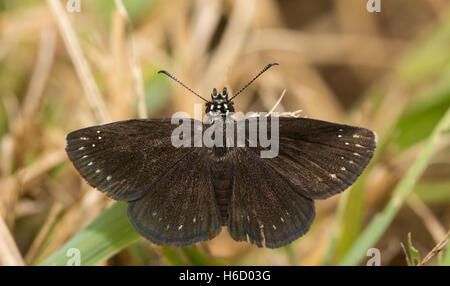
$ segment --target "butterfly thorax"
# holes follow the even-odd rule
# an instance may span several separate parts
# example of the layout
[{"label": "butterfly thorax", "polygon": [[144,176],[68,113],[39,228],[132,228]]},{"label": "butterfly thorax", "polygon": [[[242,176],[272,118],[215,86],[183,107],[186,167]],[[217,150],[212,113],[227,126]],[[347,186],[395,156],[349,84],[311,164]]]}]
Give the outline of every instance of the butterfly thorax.
[{"label": "butterfly thorax", "polygon": [[232,171],[232,160],[227,156],[229,147],[227,147],[226,138],[226,125],[230,120],[235,121],[232,117],[234,110],[233,102],[228,99],[228,94],[225,86],[221,94],[214,88],[211,97],[211,102],[207,102],[206,105],[207,123],[212,124],[218,120],[222,120],[223,125],[222,125],[225,136],[223,138],[223,146],[215,146],[211,148],[212,161],[210,168],[215,197],[220,211],[222,225],[226,225],[228,220],[228,205],[229,207],[232,191],[232,180],[233,176]]}]

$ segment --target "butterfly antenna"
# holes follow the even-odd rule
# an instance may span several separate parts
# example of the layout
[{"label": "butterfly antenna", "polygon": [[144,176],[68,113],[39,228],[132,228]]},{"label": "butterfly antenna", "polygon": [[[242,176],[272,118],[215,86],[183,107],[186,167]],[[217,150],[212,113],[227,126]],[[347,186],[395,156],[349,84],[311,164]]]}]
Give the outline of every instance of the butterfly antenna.
[{"label": "butterfly antenna", "polygon": [[266,71],[273,66],[278,65],[280,65],[277,63],[270,63],[261,70],[254,78],[243,87],[233,96],[229,99],[230,101],[237,96],[249,86],[260,76]]},{"label": "butterfly antenna", "polygon": [[168,72],[164,70],[161,70],[157,72],[160,73],[162,73],[166,75],[181,85],[192,93],[206,102],[210,102],[201,96],[199,94],[188,87],[183,83],[175,77]]}]

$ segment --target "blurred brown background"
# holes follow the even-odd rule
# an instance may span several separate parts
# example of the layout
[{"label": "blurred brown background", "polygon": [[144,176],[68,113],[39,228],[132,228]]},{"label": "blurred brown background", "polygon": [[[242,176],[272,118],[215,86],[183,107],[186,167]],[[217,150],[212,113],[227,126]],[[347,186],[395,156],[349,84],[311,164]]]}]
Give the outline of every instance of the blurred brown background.
[{"label": "blurred brown background", "polygon": [[[224,230],[218,238],[193,248],[219,264],[234,265],[319,265],[325,263],[332,236],[336,243],[327,263],[336,265],[368,223],[388,202],[394,188],[420,152],[424,141],[450,106],[450,2],[445,0],[381,0],[381,13],[368,13],[365,0],[244,0],[91,1],[81,0],[81,12],[69,12],[66,7],[67,1],[24,1],[0,0],[0,192],[0,264],[37,264],[53,253],[114,202],[87,186],[69,162],[64,151],[64,137],[70,131],[96,124],[138,117],[168,117],[177,110],[193,114],[193,104],[203,102],[156,71],[166,69],[207,99],[213,87],[220,89],[226,84],[235,92],[269,62],[281,63],[266,73],[235,101],[237,111],[269,111],[286,88],[286,94],[276,111],[302,110],[302,116],[362,126],[377,131],[380,143],[375,160],[360,184],[347,191],[347,202],[338,223],[334,218],[342,195],[316,203],[317,218],[310,232],[286,248],[275,250],[259,249],[247,243],[235,243]],[[382,265],[406,265],[400,242],[406,243],[408,232],[412,234],[413,243],[423,258],[447,233],[450,223],[449,136],[438,147],[416,188],[376,246],[382,251]],[[100,265],[173,265],[167,250],[140,239]],[[186,253],[175,249],[175,253],[187,264],[194,264]]]}]

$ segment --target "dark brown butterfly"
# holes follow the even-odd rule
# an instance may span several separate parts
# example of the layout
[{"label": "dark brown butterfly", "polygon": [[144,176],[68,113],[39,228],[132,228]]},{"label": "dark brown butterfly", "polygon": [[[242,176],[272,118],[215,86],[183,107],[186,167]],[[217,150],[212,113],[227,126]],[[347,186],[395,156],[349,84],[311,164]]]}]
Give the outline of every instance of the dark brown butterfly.
[{"label": "dark brown butterfly", "polygon": [[[227,226],[231,237],[238,241],[248,241],[260,247],[277,248],[292,242],[308,231],[315,216],[314,200],[327,198],[343,191],[353,184],[371,159],[376,145],[376,135],[371,131],[363,128],[304,118],[279,117],[279,154],[273,158],[260,157],[261,146],[253,147],[174,147],[171,138],[177,125],[172,124],[170,119],[134,119],[80,129],[67,135],[66,150],[75,167],[88,183],[115,200],[129,202],[127,214],[134,229],[148,240],[160,245],[183,246],[211,239],[220,233],[222,226]],[[188,88],[192,92],[206,101],[206,112],[211,117],[222,117],[234,110],[232,100],[274,63],[267,66],[245,86],[229,99],[226,88],[220,95],[214,88],[210,102]],[[212,124],[189,119],[191,123],[199,125],[203,132]],[[165,71],[160,71],[183,85],[180,81]],[[245,129],[250,127],[246,122]]]}]

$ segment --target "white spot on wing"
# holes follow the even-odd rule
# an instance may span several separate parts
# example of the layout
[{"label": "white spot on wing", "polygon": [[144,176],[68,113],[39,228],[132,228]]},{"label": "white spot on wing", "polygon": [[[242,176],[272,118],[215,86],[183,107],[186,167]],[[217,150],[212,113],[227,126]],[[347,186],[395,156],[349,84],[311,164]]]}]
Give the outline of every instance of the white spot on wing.
[{"label": "white spot on wing", "polygon": [[344,167],[339,168],[343,171],[346,171],[346,168]]},{"label": "white spot on wing", "polygon": [[360,135],[356,134],[355,135],[354,133],[353,138],[360,138]]},{"label": "white spot on wing", "polygon": [[101,171],[102,170],[98,169],[94,172],[96,173],[100,173]]},{"label": "white spot on wing", "polygon": [[178,230],[181,230],[183,227],[183,225],[180,225],[178,228]]},{"label": "white spot on wing", "polygon": [[88,140],[88,138],[86,137],[80,137],[80,140]]},{"label": "white spot on wing", "polygon": [[84,150],[86,148],[82,146],[83,147],[79,147],[78,150]]},{"label": "white spot on wing", "polygon": [[93,144],[92,143],[92,147],[95,147],[97,145]]},{"label": "white spot on wing", "polygon": [[337,178],[336,174],[330,174],[331,178],[333,179],[337,179]]},{"label": "white spot on wing", "polygon": [[275,225],[272,225],[273,229],[276,230],[277,229]]},{"label": "white spot on wing", "polygon": [[89,166],[93,165],[93,164],[92,160],[91,162],[89,162],[87,166]]},{"label": "white spot on wing", "polygon": [[112,176],[107,176],[106,180],[107,178],[107,181],[110,181],[112,178]]}]

